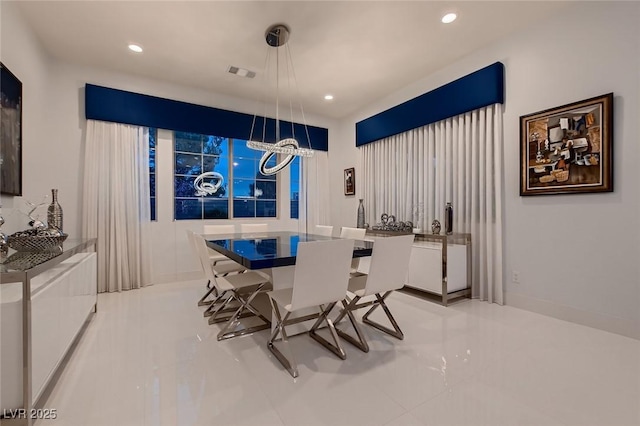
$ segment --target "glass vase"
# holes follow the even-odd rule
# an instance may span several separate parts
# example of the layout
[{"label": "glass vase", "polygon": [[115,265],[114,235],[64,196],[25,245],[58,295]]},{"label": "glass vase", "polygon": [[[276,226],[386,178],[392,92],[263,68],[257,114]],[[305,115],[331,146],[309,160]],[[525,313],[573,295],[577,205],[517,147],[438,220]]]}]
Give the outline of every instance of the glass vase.
[{"label": "glass vase", "polygon": [[47,220],[49,228],[55,228],[62,232],[63,230],[63,211],[58,201],[58,189],[52,189],[52,201],[47,210]]}]

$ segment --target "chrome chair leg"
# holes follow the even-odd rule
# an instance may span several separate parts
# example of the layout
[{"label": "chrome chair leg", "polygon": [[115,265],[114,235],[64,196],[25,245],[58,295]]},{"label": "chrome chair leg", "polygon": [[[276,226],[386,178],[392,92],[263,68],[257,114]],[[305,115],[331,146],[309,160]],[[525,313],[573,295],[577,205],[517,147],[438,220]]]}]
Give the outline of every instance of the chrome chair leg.
[{"label": "chrome chair leg", "polygon": [[[321,304],[319,307],[321,311],[317,320],[308,332],[311,337],[333,353],[343,360],[346,359],[346,353],[340,344],[338,336],[332,320],[327,316],[336,304],[336,301],[328,305],[324,309]],[[316,331],[323,321],[327,323],[330,332],[334,342],[333,344],[316,333]]]},{"label": "chrome chair leg", "polygon": [[[240,302],[240,307],[238,308],[227,322],[225,326],[217,335],[217,340],[219,341],[267,329],[271,327],[271,321],[268,319],[250,304],[253,300],[261,291],[265,287],[267,283],[262,283],[244,299],[239,292],[234,291],[232,298]],[[265,323],[262,325],[244,328],[240,330],[232,330],[232,328],[237,326],[239,320],[243,315],[245,310],[250,311],[255,316],[261,319]]]},{"label": "chrome chair leg", "polygon": [[[288,337],[284,327],[284,323],[289,317],[291,313],[289,312],[282,318],[276,302],[271,299],[270,300],[275,317],[276,315],[277,322],[276,326],[267,343],[268,348],[291,375],[295,379],[299,374],[294,356],[289,344]],[[288,353],[289,357],[285,356],[274,344],[278,336],[280,334],[283,348]]]},{"label": "chrome chair leg", "polygon": [[[367,324],[400,340],[404,340],[404,335],[390,311],[385,303],[385,299],[393,292],[388,290],[382,297],[379,293],[376,293],[377,304],[376,302],[369,311],[363,315],[362,320],[365,324]],[[393,330],[369,319],[369,315],[380,306],[381,306],[390,322],[393,327]]]},{"label": "chrome chair leg", "polygon": [[[355,318],[352,312],[357,305],[357,303],[360,299],[360,297],[356,296],[347,303],[348,299],[342,301],[343,308],[338,316],[334,321],[334,326],[335,324],[337,334],[342,338],[364,352],[369,352],[369,347],[362,330]],[[345,316],[347,316],[356,334],[357,339],[350,335],[345,331],[338,328],[337,325],[343,320]]]},{"label": "chrome chair leg", "polygon": [[211,305],[212,301],[205,300],[210,296],[208,295],[214,294],[214,298],[218,296],[217,288],[216,290],[215,286],[211,285],[211,281],[209,280],[206,286],[208,290],[202,298],[198,301],[197,306],[206,306]]}]

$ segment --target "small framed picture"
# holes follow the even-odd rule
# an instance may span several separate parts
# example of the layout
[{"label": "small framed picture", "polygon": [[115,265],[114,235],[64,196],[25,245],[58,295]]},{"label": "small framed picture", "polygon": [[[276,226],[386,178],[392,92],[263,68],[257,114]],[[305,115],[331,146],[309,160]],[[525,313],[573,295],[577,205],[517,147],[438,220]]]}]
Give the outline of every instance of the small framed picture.
[{"label": "small framed picture", "polygon": [[539,195],[604,192],[613,192],[613,93],[604,95],[526,115],[520,117],[520,196]]},{"label": "small framed picture", "polygon": [[355,168],[349,168],[344,170],[344,195],[355,195]]}]

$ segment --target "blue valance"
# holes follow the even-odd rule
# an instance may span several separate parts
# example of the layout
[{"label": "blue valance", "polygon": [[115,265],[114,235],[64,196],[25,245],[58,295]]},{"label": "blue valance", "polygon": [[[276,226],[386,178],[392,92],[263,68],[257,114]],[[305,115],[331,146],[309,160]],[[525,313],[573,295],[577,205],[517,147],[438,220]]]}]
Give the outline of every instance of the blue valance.
[{"label": "blue valance", "polygon": [[[89,84],[85,85],[85,117],[90,119],[136,125],[156,128],[220,136],[245,140],[249,139],[252,125],[253,115],[236,112],[120,90]],[[310,147],[316,150],[328,151],[328,129],[312,126],[307,126],[310,144],[303,124],[294,123],[295,136],[301,147]],[[275,142],[275,120],[267,117],[265,142]],[[280,138],[292,137],[292,127],[290,122],[280,120]],[[262,141],[263,117],[257,116],[255,126],[254,137]]]},{"label": "blue valance", "polygon": [[496,103],[504,103],[504,64],[497,62],[493,64],[380,113],[356,123],[356,147],[397,134]]}]

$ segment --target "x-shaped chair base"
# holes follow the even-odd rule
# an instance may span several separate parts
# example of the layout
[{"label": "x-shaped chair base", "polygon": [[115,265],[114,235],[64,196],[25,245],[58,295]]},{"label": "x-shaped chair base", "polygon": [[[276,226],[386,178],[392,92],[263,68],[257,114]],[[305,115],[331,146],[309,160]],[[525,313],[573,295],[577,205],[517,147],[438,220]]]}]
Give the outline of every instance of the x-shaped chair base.
[{"label": "x-shaped chair base", "polygon": [[[336,330],[333,323],[328,315],[337,302],[329,303],[325,309],[320,304],[320,312],[292,319],[288,319],[292,312],[288,312],[282,317],[277,303],[272,299],[270,299],[277,322],[276,326],[272,333],[267,345],[269,349],[290,374],[295,378],[299,375],[296,362],[292,351],[290,347],[285,327],[291,325],[314,319],[317,319],[309,331],[310,336],[341,359],[346,359],[346,354],[340,344]],[[333,344],[315,332],[323,322],[326,322],[334,342]],[[284,349],[289,354],[286,357],[274,344],[279,335],[281,336],[280,340]]]},{"label": "x-shaped chair base", "polygon": [[198,301],[197,305],[200,306],[208,306],[212,304],[214,302],[211,300],[207,300],[207,299],[212,293],[215,297],[219,296],[216,288],[212,285],[210,280],[209,279],[206,286],[208,290],[202,298]]},{"label": "x-shaped chair base", "polygon": [[[215,313],[210,317],[209,322],[211,324],[218,314],[224,312],[224,308],[233,300],[239,301],[240,305],[217,336],[218,341],[227,339],[267,329],[271,327],[271,321],[259,312],[251,303],[254,299],[269,283],[265,283],[259,284],[251,293],[242,293],[236,290],[231,290],[225,293],[230,293],[229,296],[221,306],[217,308]],[[250,327],[246,327],[238,330],[236,329],[239,324],[239,320],[247,316],[254,316],[260,318],[265,324]]]},{"label": "x-shaped chair base", "polygon": [[[362,317],[363,323],[367,324],[377,329],[401,340],[404,340],[404,335],[385,303],[385,299],[393,292],[389,291],[382,296],[378,293],[375,294],[376,300],[374,300],[358,304],[361,297],[357,296],[350,300],[346,299],[342,301],[344,307],[333,323],[337,326],[347,315],[356,333],[357,338],[355,338],[344,331],[336,328],[338,335],[364,352],[369,352],[369,347],[363,333],[353,315],[352,311],[366,307],[372,306]],[[393,328],[393,330],[368,318],[377,307],[382,307]]]}]

